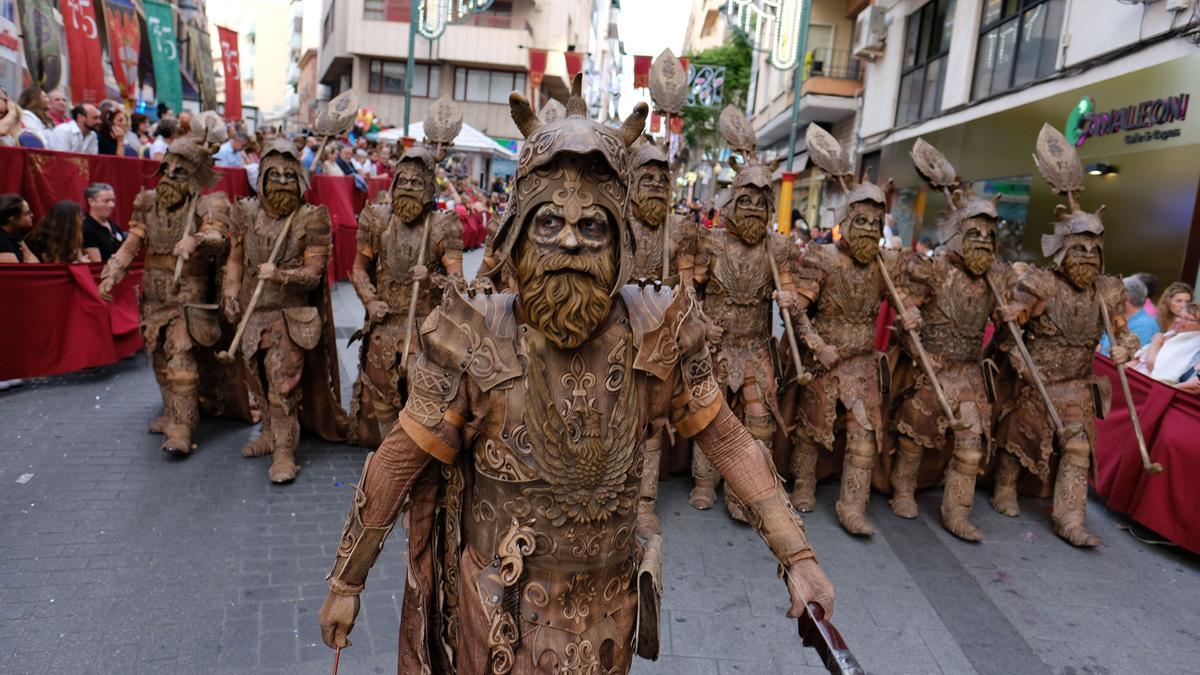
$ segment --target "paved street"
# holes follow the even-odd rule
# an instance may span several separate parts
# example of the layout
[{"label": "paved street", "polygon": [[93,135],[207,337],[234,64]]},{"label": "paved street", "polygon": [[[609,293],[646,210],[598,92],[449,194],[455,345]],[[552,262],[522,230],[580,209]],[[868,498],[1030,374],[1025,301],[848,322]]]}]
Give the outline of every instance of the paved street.
[{"label": "paved street", "polygon": [[[237,451],[255,432],[242,424],[207,420],[199,430],[199,452],[180,462],[159,452],[160,437],[144,433],[160,402],[146,360],[138,356],[107,368],[30,383],[0,395],[0,653],[0,671],[15,673],[328,673],[333,655],[320,641],[316,615],[327,590],[324,581],[365,451],[305,438],[300,449],[303,471],[290,487],[267,483],[267,459],[243,460]],[[1089,522],[1107,544],[1093,552],[1072,549],[1050,534],[1047,503],[1026,500],[1019,520],[999,517],[979,498],[975,514],[988,539],[980,545],[963,544],[944,533],[935,521],[940,494],[923,494],[921,519],[906,522],[892,516],[879,495],[870,504],[879,533],[871,540],[851,539],[839,529],[832,515],[835,488],[821,487],[819,511],[806,519],[818,556],[838,587],[837,622],[865,668],[871,673],[1195,673],[1200,663],[1200,563],[1194,558],[1138,542],[1121,530],[1123,522],[1092,502]],[[661,507],[667,541],[661,661],[637,665],[638,674],[822,673],[815,656],[799,647],[794,624],[783,616],[787,596],[766,548],[748,527],[732,524],[722,509],[701,513],[687,507],[687,479],[678,476],[663,485]],[[404,574],[404,536],[398,529],[385,549],[363,595],[363,612],[342,660],[343,674],[393,672]],[[347,284],[336,288],[338,333],[342,346],[360,315]],[[343,387],[348,390],[355,355],[342,349]]]}]

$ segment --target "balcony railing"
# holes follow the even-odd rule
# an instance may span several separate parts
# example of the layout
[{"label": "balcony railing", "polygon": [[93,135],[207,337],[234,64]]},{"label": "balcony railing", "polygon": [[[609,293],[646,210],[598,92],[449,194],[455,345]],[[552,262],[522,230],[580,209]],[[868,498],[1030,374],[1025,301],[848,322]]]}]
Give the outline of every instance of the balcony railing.
[{"label": "balcony railing", "polygon": [[804,79],[806,80],[816,77],[822,77],[847,80],[862,80],[862,65],[860,60],[852,55],[849,50],[834,50],[822,49],[816,52],[811,52],[812,56],[808,71]]}]

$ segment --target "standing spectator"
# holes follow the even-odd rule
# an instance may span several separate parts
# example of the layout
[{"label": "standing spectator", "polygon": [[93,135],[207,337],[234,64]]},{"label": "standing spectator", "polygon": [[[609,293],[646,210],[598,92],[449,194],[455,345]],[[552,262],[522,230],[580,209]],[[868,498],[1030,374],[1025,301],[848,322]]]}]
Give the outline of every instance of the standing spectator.
[{"label": "standing spectator", "polygon": [[221,146],[215,156],[215,163],[216,167],[233,168],[242,168],[247,164],[246,150],[250,144],[250,137],[244,131],[237,131]]},{"label": "standing spectator", "polygon": [[[1142,307],[1146,300],[1147,290],[1145,284],[1135,275],[1124,278],[1123,282],[1126,290],[1126,300],[1125,313],[1129,330],[1137,336],[1142,347],[1150,343],[1158,330],[1158,323],[1146,313]],[[1100,342],[1099,350],[1105,357],[1109,355],[1110,340],[1106,331]]]},{"label": "standing spectator", "polygon": [[70,111],[70,105],[68,100],[61,88],[56,88],[47,94],[48,106],[48,115],[51,126],[57,126],[72,121],[73,117]]},{"label": "standing spectator", "polygon": [[337,158],[335,160],[343,175],[347,175],[352,176],[358,173],[355,168],[352,161],[353,149],[349,144],[341,145]]},{"label": "standing spectator", "polygon": [[82,209],[78,203],[66,199],[55,204],[27,238],[29,248],[43,263],[73,263],[89,261],[82,251]]},{"label": "standing spectator", "polygon": [[130,124],[129,116],[123,108],[111,107],[101,114],[100,124],[97,130],[97,146],[99,154],[106,155],[126,156],[126,137]]},{"label": "standing spectator", "polygon": [[0,195],[0,263],[36,263],[40,260],[28,247],[24,239],[33,227],[32,211],[27,203],[17,194],[10,193]]},{"label": "standing spectator", "polygon": [[149,159],[161,160],[166,153],[171,142],[178,134],[178,122],[173,118],[166,118],[160,120],[157,126],[156,136],[149,148]]},{"label": "standing spectator", "polygon": [[86,154],[98,154],[98,141],[95,129],[99,126],[100,120],[99,110],[94,105],[85,103],[74,107],[71,111],[74,118],[70,121],[56,126],[50,136],[50,148],[54,150]]},{"label": "standing spectator", "polygon": [[0,146],[13,147],[19,145],[19,137],[22,129],[21,116],[21,111],[17,103],[9,98],[7,91],[0,87]]},{"label": "standing spectator", "polygon": [[134,149],[136,156],[141,157],[145,155],[146,148],[150,145],[151,141],[149,134],[149,119],[144,115],[140,113],[134,113],[131,117],[130,128],[127,133],[126,138],[126,145]]},{"label": "standing spectator", "polygon": [[1157,308],[1153,301],[1158,295],[1159,281],[1157,276],[1151,273],[1145,272],[1141,272],[1133,275],[1143,282],[1147,290],[1147,295],[1143,308],[1150,317],[1157,318]]},{"label": "standing spectator", "polygon": [[49,146],[50,133],[54,126],[48,114],[49,97],[38,86],[31,86],[20,94],[18,101],[18,105],[21,110],[21,120],[24,132],[33,136],[45,147]]},{"label": "standing spectator", "polygon": [[116,204],[114,191],[111,185],[103,183],[94,183],[85,190],[84,194],[88,212],[83,222],[83,250],[91,262],[106,262],[119,248],[125,238],[125,234],[118,224],[112,219]]},{"label": "standing spectator", "polygon": [[1157,306],[1157,319],[1161,332],[1167,332],[1173,328],[1173,322],[1187,304],[1191,303],[1193,298],[1192,289],[1188,284],[1180,282],[1174,282],[1167,287],[1160,297]]}]

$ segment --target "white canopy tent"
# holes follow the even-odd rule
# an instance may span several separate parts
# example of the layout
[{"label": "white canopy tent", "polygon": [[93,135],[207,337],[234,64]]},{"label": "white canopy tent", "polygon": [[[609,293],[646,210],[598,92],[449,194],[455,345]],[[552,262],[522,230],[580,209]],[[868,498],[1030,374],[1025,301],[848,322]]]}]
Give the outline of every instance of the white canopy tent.
[{"label": "white canopy tent", "polygon": [[[462,152],[482,155],[486,157],[500,157],[516,161],[517,155],[478,130],[464,123],[460,133],[456,139],[450,152]],[[404,136],[402,126],[378,132],[377,139],[381,142],[397,142]],[[409,136],[420,142],[424,135],[422,121],[409,124]]]}]

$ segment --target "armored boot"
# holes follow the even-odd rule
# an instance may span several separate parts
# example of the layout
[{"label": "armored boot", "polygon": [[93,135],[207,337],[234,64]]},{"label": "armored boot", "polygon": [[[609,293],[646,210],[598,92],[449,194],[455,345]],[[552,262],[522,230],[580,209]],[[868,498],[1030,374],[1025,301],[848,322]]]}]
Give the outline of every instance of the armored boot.
[{"label": "armored boot", "polygon": [[716,500],[716,489],[719,479],[719,473],[699,447],[693,447],[693,453],[692,472],[694,485],[689,497],[689,502],[694,509],[705,510],[712,508]]},{"label": "armored boot", "polygon": [[922,447],[909,437],[900,435],[891,478],[893,494],[889,504],[893,512],[898,516],[903,518],[912,519],[918,517],[918,508],[914,498],[917,481],[917,475],[922,453]]},{"label": "armored boot", "polygon": [[294,410],[288,411],[284,406],[276,405],[273,401],[268,412],[274,418],[270,424],[271,435],[273,448],[271,465],[269,469],[269,479],[275,483],[288,483],[294,480],[298,471],[298,467],[295,463],[295,450],[298,444],[299,436],[299,422]]},{"label": "armored boot", "polygon": [[654,535],[661,534],[661,524],[655,512],[662,447],[663,432],[661,430],[649,437],[643,446],[644,464],[641,480],[636,526],[638,535],[647,540]]},{"label": "armored boot", "polygon": [[875,458],[876,447],[872,432],[864,429],[847,430],[846,448],[842,474],[840,495],[835,507],[839,522],[851,534],[867,536],[874,534],[874,529],[865,513],[869,499],[871,474]]},{"label": "armored boot", "polygon": [[794,477],[793,492],[791,496],[791,503],[798,512],[811,512],[815,506],[816,466],[819,455],[819,449],[815,442],[803,432],[797,432],[794,439],[791,466]]},{"label": "armored boot", "polygon": [[1086,435],[1080,432],[1065,443],[1064,452],[1061,457],[1053,498],[1053,517],[1055,533],[1075,546],[1084,547],[1094,547],[1101,544],[1102,540],[1088,531],[1084,526],[1086,511],[1087,487],[1087,474],[1090,457],[1090,444]]},{"label": "armored boot", "polygon": [[168,420],[165,408],[164,411],[151,421],[148,426],[147,432],[153,434],[163,434]]},{"label": "armored boot", "polygon": [[166,422],[163,427],[165,438],[161,448],[165,452],[181,455],[188,455],[193,448],[191,437],[198,420],[197,387],[198,377],[194,371],[183,371],[173,370],[168,373],[168,388],[164,390]]},{"label": "armored boot", "polygon": [[943,525],[947,531],[959,538],[973,542],[982,541],[983,533],[969,521],[978,470],[982,455],[982,438],[976,434],[956,433],[954,453],[945,476],[945,484],[941,513]]},{"label": "armored boot", "polygon": [[265,414],[262,418],[260,432],[256,438],[246,444],[242,450],[242,456],[246,458],[252,458],[265,456],[272,453],[273,443],[271,432],[271,414]]},{"label": "armored boot", "polygon": [[1000,451],[998,455],[994,479],[994,489],[991,503],[995,511],[1005,516],[1014,517],[1018,516],[1020,512],[1017,494],[1017,485],[1020,469],[1020,464],[1017,458],[1008,452]]}]

